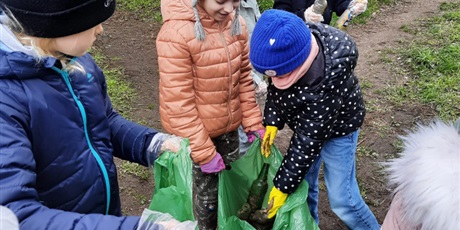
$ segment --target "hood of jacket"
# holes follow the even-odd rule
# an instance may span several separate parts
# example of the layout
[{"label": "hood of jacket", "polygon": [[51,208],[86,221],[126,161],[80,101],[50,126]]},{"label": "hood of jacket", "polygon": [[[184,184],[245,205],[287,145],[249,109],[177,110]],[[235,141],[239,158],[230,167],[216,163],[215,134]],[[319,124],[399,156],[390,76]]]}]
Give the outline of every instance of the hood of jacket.
[{"label": "hood of jacket", "polygon": [[[192,6],[192,0],[162,0],[161,3],[161,12],[163,20],[163,22],[166,22],[170,20],[187,20],[195,22],[195,18]],[[200,10],[204,10],[200,7],[199,8]]]},{"label": "hood of jacket", "polygon": [[[196,21],[192,5],[192,0],[161,0],[161,12],[164,23],[171,20],[185,20],[193,22],[197,22]],[[213,18],[208,15],[206,11],[202,8],[200,4],[197,4],[197,8],[200,20],[205,28],[207,28],[207,25],[211,25],[217,23]],[[232,13],[232,16],[227,18],[226,20],[221,23],[225,26],[229,20],[233,19],[235,13]]]},{"label": "hood of jacket", "polygon": [[386,164],[387,168],[389,183],[395,186],[395,192],[401,199],[402,218],[403,222],[409,226],[422,226],[422,229],[457,229],[460,224],[460,188],[459,184],[460,178],[460,132],[452,125],[438,120],[428,125],[419,125],[417,130],[401,137],[404,145],[404,149],[398,158],[393,159]]},{"label": "hood of jacket", "polygon": [[41,76],[40,71],[48,71],[56,63],[57,59],[52,57],[47,57],[39,61],[35,53],[31,47],[23,46],[7,26],[1,23],[3,15],[0,15],[0,79],[16,78],[17,79],[27,79],[34,78],[37,76]]},{"label": "hood of jacket", "polygon": [[163,20],[163,23],[174,20],[181,20],[190,21],[195,23],[195,36],[200,40],[204,40],[205,34],[206,33],[204,28],[210,28],[215,27],[216,24],[227,25],[230,20],[232,21],[231,30],[232,35],[237,35],[241,34],[242,29],[240,20],[235,20],[236,17],[239,17],[239,8],[236,9],[236,13],[234,12],[222,22],[219,22],[214,19],[203,9],[199,3],[196,4],[198,19],[195,15],[193,6],[192,1],[200,1],[198,0],[161,0],[161,12]]}]

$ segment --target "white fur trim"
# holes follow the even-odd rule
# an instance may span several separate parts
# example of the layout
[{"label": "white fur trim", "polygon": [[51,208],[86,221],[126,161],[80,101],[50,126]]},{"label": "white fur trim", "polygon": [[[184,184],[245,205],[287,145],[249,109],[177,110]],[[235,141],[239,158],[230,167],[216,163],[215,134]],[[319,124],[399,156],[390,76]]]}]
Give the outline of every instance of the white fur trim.
[{"label": "white fur trim", "polygon": [[416,227],[420,226],[422,230],[427,229],[459,230],[460,224],[460,135],[452,124],[447,124],[439,120],[427,126],[418,125],[418,130],[409,134],[402,138],[404,145],[404,150],[399,158],[394,159],[387,163],[389,175],[389,183],[396,186],[395,192],[402,196],[403,210],[405,214],[402,218],[408,224]]}]

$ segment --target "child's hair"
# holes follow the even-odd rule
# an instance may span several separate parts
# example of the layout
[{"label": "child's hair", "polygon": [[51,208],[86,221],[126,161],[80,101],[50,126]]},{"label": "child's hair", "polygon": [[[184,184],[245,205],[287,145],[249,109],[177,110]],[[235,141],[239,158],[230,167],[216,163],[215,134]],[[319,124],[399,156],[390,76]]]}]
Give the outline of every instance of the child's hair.
[{"label": "child's hair", "polygon": [[[192,0],[192,7],[194,12],[195,18],[194,32],[197,39],[204,42],[206,34],[200,19],[199,16],[197,8],[196,9],[199,0]],[[234,36],[239,35],[243,32],[242,31],[241,25],[239,20],[240,10],[240,6],[237,6],[239,7],[235,9],[235,17],[231,25],[231,35]]]},{"label": "child's hair", "polygon": [[35,57],[39,63],[39,61],[46,57],[53,57],[59,60],[64,69],[70,72],[75,71],[85,72],[84,68],[79,63],[75,61],[71,61],[72,59],[64,54],[57,52],[50,52],[50,45],[55,38],[43,38],[30,36],[25,33],[24,29],[20,23],[8,9],[2,8],[7,17],[3,22],[13,32],[17,38],[22,44],[26,46],[30,46],[35,53]]},{"label": "child's hair", "polygon": [[[51,46],[54,39],[71,35],[76,34],[94,27],[100,24],[112,16],[116,7],[116,0],[36,0],[32,1],[6,0],[0,0],[0,4],[7,17],[8,25],[21,43],[26,46],[30,46],[35,51],[37,60],[50,56],[58,59],[62,65],[64,70],[79,70],[84,71],[83,67],[65,54],[58,52],[51,52]],[[74,22],[71,26],[68,22]]]}]

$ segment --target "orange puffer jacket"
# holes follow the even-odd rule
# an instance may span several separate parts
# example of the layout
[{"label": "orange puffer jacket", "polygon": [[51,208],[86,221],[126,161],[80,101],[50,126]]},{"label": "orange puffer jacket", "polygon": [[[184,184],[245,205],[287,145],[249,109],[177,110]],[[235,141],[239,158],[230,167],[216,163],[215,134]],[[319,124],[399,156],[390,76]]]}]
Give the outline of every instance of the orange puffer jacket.
[{"label": "orange puffer jacket", "polygon": [[176,135],[189,138],[192,150],[192,157],[195,163],[204,164],[210,161],[216,154],[215,146],[210,139],[237,129],[241,123],[246,131],[255,131],[263,128],[261,112],[256,102],[251,73],[251,67],[248,56],[248,36],[244,22],[240,16],[239,20],[242,24],[242,34],[238,36],[230,36],[230,27],[234,14],[224,21],[219,23],[213,19],[198,5],[199,16],[206,33],[205,41],[200,41],[195,38],[194,31],[195,19],[190,0],[161,0],[161,10],[164,23],[157,37],[156,43],[160,76],[160,108],[161,120],[163,127],[166,131]]}]

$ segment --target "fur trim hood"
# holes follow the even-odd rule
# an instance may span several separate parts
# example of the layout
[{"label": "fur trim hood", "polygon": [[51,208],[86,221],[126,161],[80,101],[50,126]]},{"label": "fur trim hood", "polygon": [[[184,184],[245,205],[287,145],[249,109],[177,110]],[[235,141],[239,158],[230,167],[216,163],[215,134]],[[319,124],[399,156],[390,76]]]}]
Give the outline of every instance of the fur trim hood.
[{"label": "fur trim hood", "polygon": [[457,229],[460,224],[460,133],[452,123],[448,124],[438,120],[427,126],[418,125],[418,130],[410,133],[402,138],[404,145],[404,150],[399,158],[394,159],[387,164],[387,169],[390,185],[396,186],[395,191],[401,198],[402,202],[402,220],[410,226],[422,229]]}]

